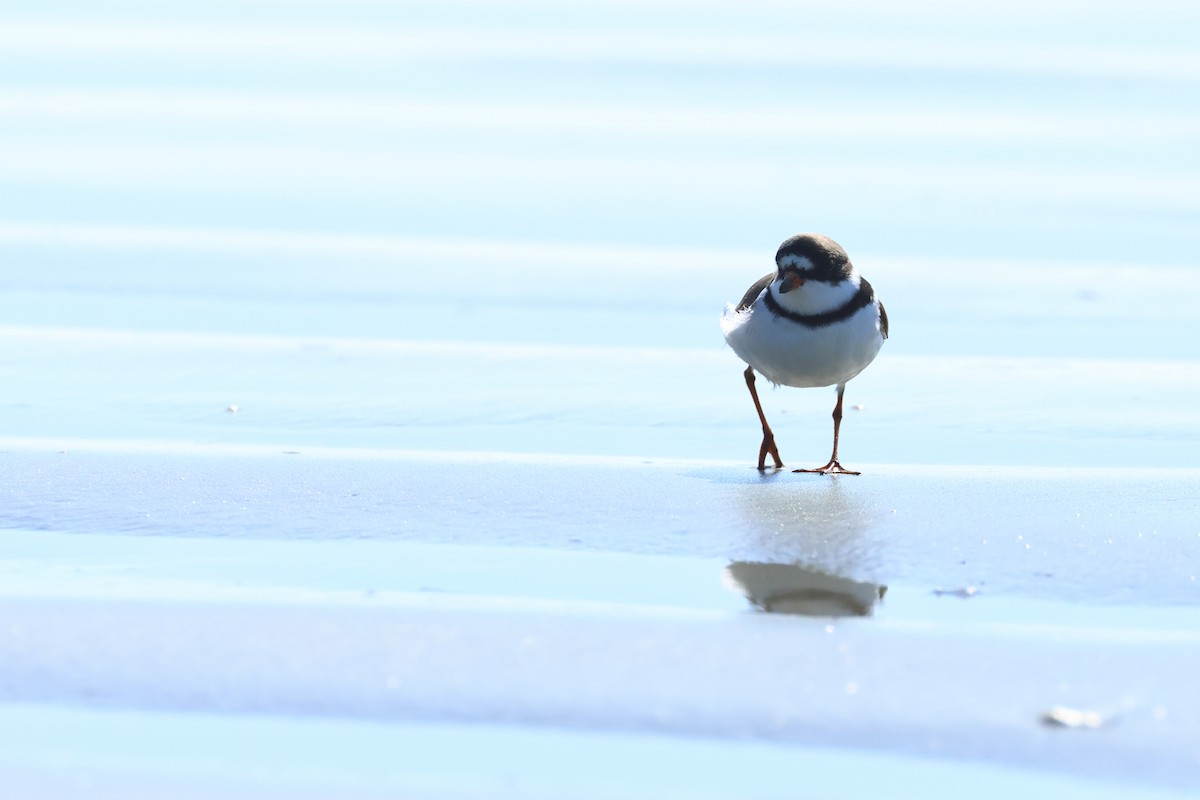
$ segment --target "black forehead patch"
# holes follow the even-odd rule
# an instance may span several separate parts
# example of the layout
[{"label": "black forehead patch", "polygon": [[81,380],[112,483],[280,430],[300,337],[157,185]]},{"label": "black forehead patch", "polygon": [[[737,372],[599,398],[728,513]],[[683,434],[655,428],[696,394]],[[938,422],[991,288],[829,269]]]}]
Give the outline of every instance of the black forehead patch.
[{"label": "black forehead patch", "polygon": [[781,243],[776,255],[777,268],[786,268],[791,262],[805,259],[813,266],[802,269],[807,278],[823,282],[836,283],[846,278],[849,274],[852,267],[848,255],[840,245],[828,237],[817,234],[798,234]]}]

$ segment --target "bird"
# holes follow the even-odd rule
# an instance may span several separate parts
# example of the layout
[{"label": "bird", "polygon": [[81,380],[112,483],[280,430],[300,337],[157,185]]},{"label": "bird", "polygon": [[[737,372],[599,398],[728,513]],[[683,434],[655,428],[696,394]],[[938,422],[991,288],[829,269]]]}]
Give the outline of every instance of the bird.
[{"label": "bird", "polygon": [[806,387],[836,386],[837,399],[833,412],[833,447],[830,459],[824,466],[794,472],[859,475],[839,464],[838,443],[846,384],[872,363],[888,336],[888,316],[869,282],[859,275],[842,246],[827,236],[805,232],[784,240],[775,256],[776,269],[751,285],[739,303],[727,305],[720,322],[726,342],[737,356],[748,365],[743,374],[764,432],[758,460],[758,471],[766,471],[766,456],[771,454],[776,471],[784,466],[756,390],[755,371],[777,386]]}]

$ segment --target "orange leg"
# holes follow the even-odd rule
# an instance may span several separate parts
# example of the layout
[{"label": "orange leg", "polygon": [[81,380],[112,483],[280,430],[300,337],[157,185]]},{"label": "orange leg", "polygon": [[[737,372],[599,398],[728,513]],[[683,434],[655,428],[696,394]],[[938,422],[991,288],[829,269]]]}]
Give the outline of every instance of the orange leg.
[{"label": "orange leg", "polygon": [[775,469],[779,469],[784,466],[777,449],[772,431],[765,417],[755,386],[755,377],[753,368],[747,367],[744,374],[746,382],[762,425],[763,439],[759,452],[758,465],[758,471],[765,471],[765,461],[768,453],[773,457]]},{"label": "orange leg", "polygon": [[838,445],[840,425],[842,419],[843,399],[845,384],[838,384],[837,389],[837,401],[833,412],[834,430],[833,449],[831,457],[828,463],[820,467],[811,469],[798,469],[793,472],[828,474],[837,474],[858,475],[862,473],[844,469],[838,460]]}]

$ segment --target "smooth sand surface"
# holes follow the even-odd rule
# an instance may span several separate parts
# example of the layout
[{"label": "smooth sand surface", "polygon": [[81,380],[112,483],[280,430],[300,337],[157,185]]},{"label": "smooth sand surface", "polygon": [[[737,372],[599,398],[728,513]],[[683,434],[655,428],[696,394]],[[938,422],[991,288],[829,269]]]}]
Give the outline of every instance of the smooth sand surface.
[{"label": "smooth sand surface", "polygon": [[[518,3],[211,2],[193,6],[65,1],[0,11],[0,791],[6,797],[598,797],[1171,797],[1200,791],[1200,458],[1200,395],[1196,7],[1166,0],[1096,11],[1073,2],[942,3]],[[807,229],[837,238],[888,306],[892,335],[876,363],[848,386],[841,461],[864,475],[838,478],[753,470],[760,434],[737,361],[720,340],[719,312],[768,270],[779,241]],[[788,467],[815,467],[829,456],[833,391],[761,388]]]}]

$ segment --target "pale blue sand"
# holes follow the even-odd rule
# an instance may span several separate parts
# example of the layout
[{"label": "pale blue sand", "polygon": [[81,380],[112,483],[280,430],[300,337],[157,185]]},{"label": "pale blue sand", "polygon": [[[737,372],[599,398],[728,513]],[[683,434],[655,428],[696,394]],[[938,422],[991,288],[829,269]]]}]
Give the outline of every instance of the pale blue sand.
[{"label": "pale blue sand", "polygon": [[[352,2],[160,4],[65,1],[0,5],[0,779],[10,797],[1172,797],[1200,791],[1200,459],[1200,381],[1197,6],[1167,0],[1094,10],[1076,2],[778,4],[555,2],[406,4]],[[840,459],[859,479],[754,471],[759,432],[737,359],[722,345],[717,316],[769,267],[778,242],[806,230],[841,241],[888,306],[892,335],[880,358],[848,386]],[[762,392],[786,464],[815,467],[829,454],[831,389]]]}]

